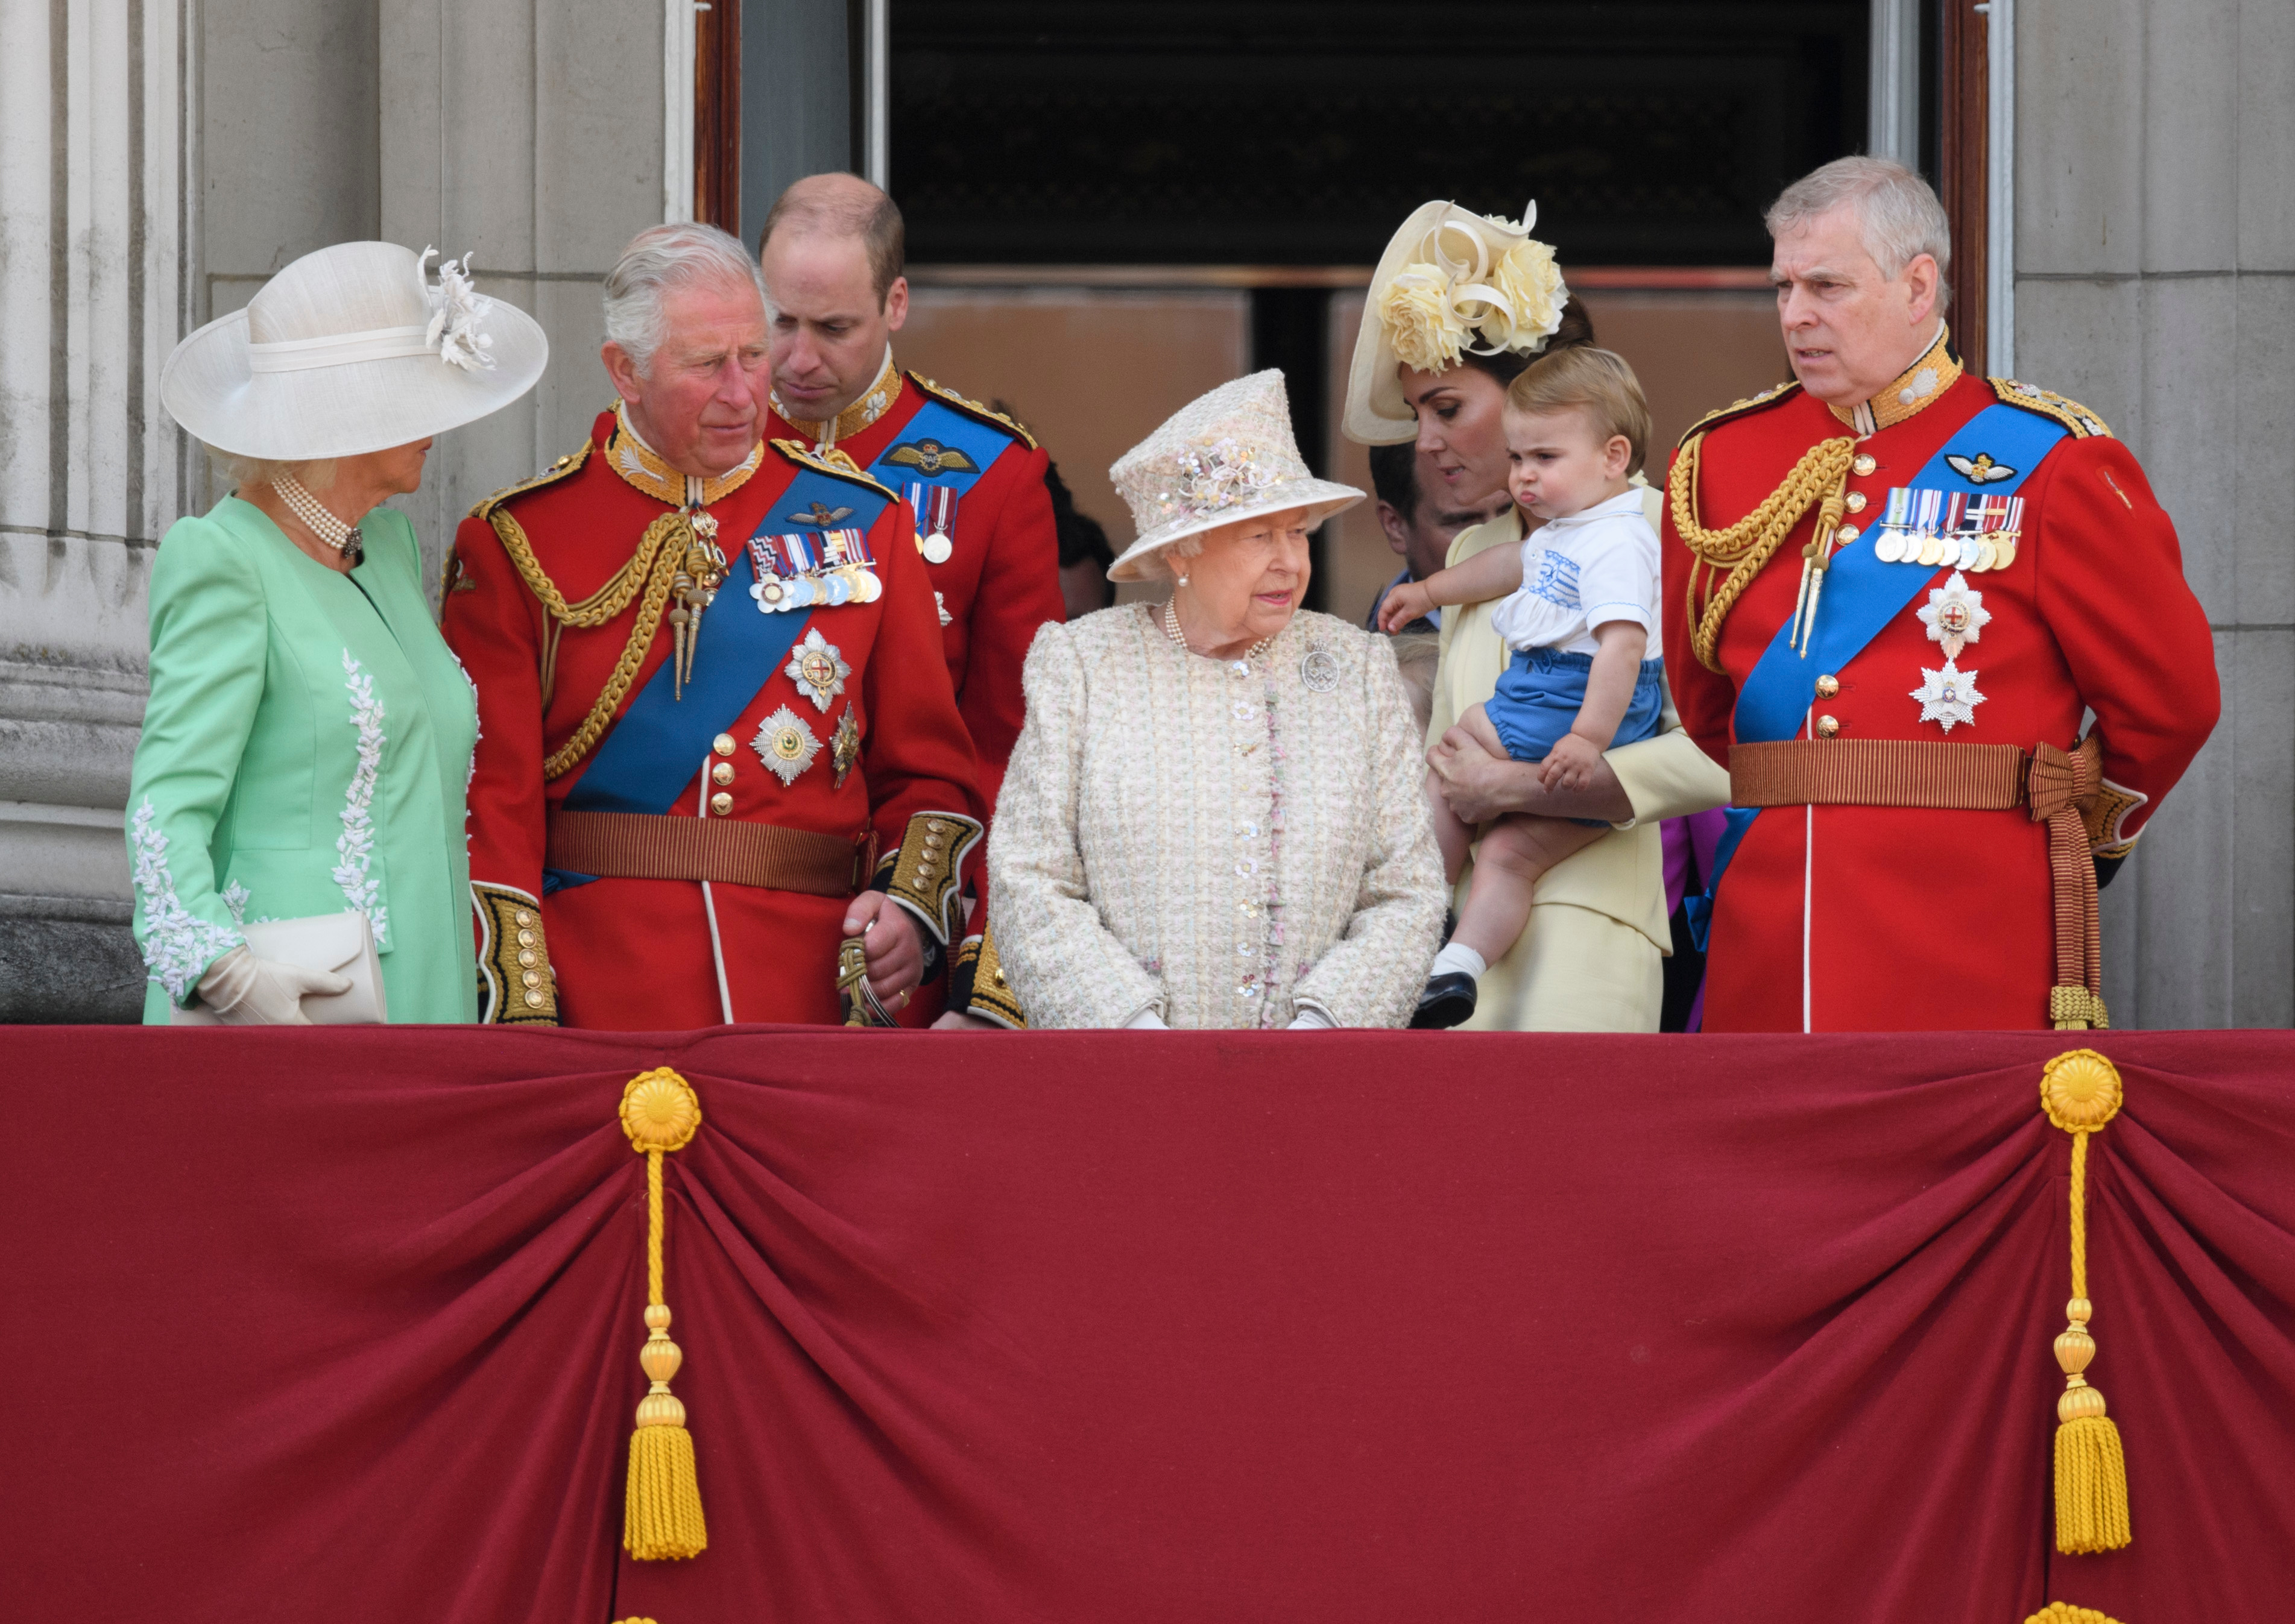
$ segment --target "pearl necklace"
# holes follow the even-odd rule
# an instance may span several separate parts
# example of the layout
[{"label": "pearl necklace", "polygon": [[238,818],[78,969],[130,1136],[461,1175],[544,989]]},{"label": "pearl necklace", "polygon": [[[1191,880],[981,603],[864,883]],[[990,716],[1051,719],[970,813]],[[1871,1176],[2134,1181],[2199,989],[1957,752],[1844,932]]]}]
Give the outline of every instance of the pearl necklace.
[{"label": "pearl necklace", "polygon": [[338,551],[355,568],[363,560],[362,532],[325,508],[311,493],[291,476],[282,475],[271,482],[274,491],[318,540]]},{"label": "pearl necklace", "polygon": [[[1177,615],[1175,600],[1166,600],[1162,625],[1169,640],[1184,653],[1196,653],[1180,630]],[[1278,636],[1279,632],[1261,640],[1241,657],[1242,661],[1248,662],[1257,659]]]}]

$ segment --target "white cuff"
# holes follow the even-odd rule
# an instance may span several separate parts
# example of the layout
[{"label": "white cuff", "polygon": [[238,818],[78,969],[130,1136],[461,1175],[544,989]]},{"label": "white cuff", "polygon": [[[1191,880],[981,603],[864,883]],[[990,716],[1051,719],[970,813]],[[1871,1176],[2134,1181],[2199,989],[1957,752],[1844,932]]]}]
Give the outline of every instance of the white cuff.
[{"label": "white cuff", "polygon": [[1301,1000],[1295,1004],[1295,1017],[1286,1030],[1336,1030],[1339,1024],[1328,1009],[1318,1002]]}]

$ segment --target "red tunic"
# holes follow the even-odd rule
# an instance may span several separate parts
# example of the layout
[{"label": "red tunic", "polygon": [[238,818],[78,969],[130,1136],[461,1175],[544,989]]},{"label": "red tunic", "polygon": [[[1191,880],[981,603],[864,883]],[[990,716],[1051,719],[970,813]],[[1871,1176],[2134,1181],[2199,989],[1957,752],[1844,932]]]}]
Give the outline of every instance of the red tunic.
[{"label": "red tunic", "polygon": [[[1038,628],[1064,618],[1054,519],[1045,480],[1048,454],[992,414],[967,403],[958,408],[997,429],[1008,445],[961,497],[952,555],[926,569],[948,619],[941,630],[949,677],[979,760],[983,799],[992,810],[1009,755],[1025,718],[1021,667]],[[879,418],[834,444],[866,469],[903,437],[905,425],[933,398],[914,378],[894,373],[899,392]],[[775,417],[769,433],[812,442],[808,430]],[[876,477],[900,491],[901,482],[879,471]],[[936,398],[954,405],[957,398],[941,390]]]},{"label": "red tunic", "polygon": [[[1704,1027],[1711,1032],[2045,1028],[2055,975],[2054,903],[2046,828],[2025,812],[1824,805],[1769,807],[1753,821],[1717,889],[1707,970]],[[1985,698],[1950,741],[2070,747],[2091,709],[2102,746],[2107,812],[2095,850],[2105,861],[2118,859],[2209,735],[2219,696],[2208,621],[2184,578],[2176,532],[2127,447],[2097,425],[2058,442],[2021,486],[2025,518],[2016,558],[2006,568],[1965,576],[1990,617],[1956,663]],[[1719,674],[1696,659],[1684,604],[1693,556],[1680,539],[1670,502],[1664,523],[1668,675],[1685,726],[1718,761],[1727,763],[1739,688],[1794,610],[1802,553],[1817,521],[1814,507],[1739,597],[1718,639]],[[1924,588],[1842,671],[1795,737],[1808,740],[1828,716],[1842,739],[1946,739],[1914,694],[1946,657],[1917,615],[1930,601]],[[1797,388],[1708,431],[1699,465],[1699,522],[1718,530],[1753,510],[1812,445],[1854,431]],[[1986,380],[1964,375],[1907,418],[1858,442],[1872,470],[1851,473],[1847,489],[1866,499],[1848,521],[1870,528],[1893,487],[1907,486],[1967,420],[2001,398]],[[1942,567],[1928,587],[1944,588],[1954,572]]]},{"label": "red tunic", "polygon": [[[481,735],[470,795],[472,881],[538,896],[562,1024],[653,1031],[711,1025],[724,1020],[832,1024],[841,1018],[835,981],[845,901],[714,881],[714,928],[700,882],[607,877],[544,892],[545,810],[560,806],[596,757],[545,784],[543,762],[573,735],[607,683],[632,632],[635,604],[602,626],[562,631],[551,695],[543,696],[539,669],[547,616],[489,521],[474,516],[461,525],[444,598],[443,631],[478,688]],[[810,620],[851,669],[839,700],[823,714],[777,660],[726,732],[738,743],[732,755],[696,761],[675,789],[670,816],[696,817],[718,788],[704,770],[731,763],[731,818],[849,836],[873,828],[884,851],[898,848],[912,814],[934,810],[981,816],[971,748],[942,662],[900,658],[902,651],[940,646],[935,607],[902,505],[892,502],[867,530],[884,591],[876,601],[813,609]],[[617,420],[610,411],[596,419],[589,457],[576,472],[506,499],[542,570],[570,603],[597,592],[632,555],[647,526],[671,506],[617,474],[608,445]],[[755,533],[803,530],[775,506],[802,467],[768,446],[753,477],[707,505],[729,559]],[[767,716],[787,706],[818,739],[819,753],[785,785],[753,745]],[[859,760],[838,783],[832,732],[847,698],[862,733]],[[729,617],[759,613],[756,604],[729,588],[702,616],[701,649]],[[625,709],[673,649],[666,617],[622,703]]]}]

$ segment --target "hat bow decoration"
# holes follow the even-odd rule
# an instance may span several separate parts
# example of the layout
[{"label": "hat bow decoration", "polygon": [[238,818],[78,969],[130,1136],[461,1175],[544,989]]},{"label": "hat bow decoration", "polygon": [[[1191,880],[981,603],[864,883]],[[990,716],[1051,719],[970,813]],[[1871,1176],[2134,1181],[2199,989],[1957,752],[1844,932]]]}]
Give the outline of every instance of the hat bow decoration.
[{"label": "hat bow decoration", "polygon": [[1485,355],[1539,350],[1557,329],[1568,295],[1551,248],[1529,235],[1537,214],[1532,201],[1518,224],[1497,216],[1474,216],[1452,204],[1417,246],[1417,255],[1390,280],[1378,298],[1378,315],[1398,361],[1417,370],[1436,373],[1458,363],[1465,352]]}]

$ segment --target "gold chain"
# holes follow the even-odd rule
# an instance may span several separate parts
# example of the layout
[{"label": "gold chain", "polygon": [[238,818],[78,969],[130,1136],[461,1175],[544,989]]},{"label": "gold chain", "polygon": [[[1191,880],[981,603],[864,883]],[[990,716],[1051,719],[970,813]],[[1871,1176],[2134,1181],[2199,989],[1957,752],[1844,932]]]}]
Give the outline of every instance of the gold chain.
[{"label": "gold chain", "polygon": [[[1677,532],[1699,560],[1689,572],[1687,609],[1693,624],[1692,650],[1709,671],[1722,672],[1716,651],[1722,624],[1739,595],[1770,559],[1809,508],[1825,496],[1838,502],[1846,485],[1857,442],[1853,437],[1829,438],[1809,449],[1785,479],[1754,510],[1727,528],[1709,531],[1697,518],[1696,475],[1703,436],[1699,434],[1683,447],[1669,479],[1669,497]],[[1725,568],[1727,573],[1716,587],[1713,577]]]}]

